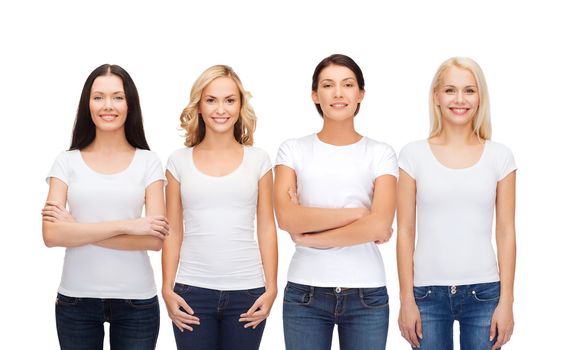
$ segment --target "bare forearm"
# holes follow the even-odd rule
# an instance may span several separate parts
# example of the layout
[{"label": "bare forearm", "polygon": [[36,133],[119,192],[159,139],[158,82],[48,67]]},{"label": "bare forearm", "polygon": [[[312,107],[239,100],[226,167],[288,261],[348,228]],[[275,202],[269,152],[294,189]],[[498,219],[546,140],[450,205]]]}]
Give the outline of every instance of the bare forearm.
[{"label": "bare forearm", "polygon": [[400,302],[405,302],[414,300],[413,287],[413,259],[415,239],[414,232],[408,232],[398,231],[397,242],[397,264],[400,288]]},{"label": "bare forearm", "polygon": [[341,227],[313,234],[305,234],[301,244],[312,247],[320,248],[339,247],[356,245],[376,241],[382,235],[391,230],[391,226],[393,215],[380,215],[376,213],[371,214]]},{"label": "bare forearm", "polygon": [[359,219],[364,216],[367,210],[363,208],[321,208],[307,207],[291,204],[281,213],[278,218],[280,228],[291,233],[309,233],[329,230],[341,227],[349,224]]},{"label": "bare forearm", "polygon": [[104,240],[94,244],[106,248],[121,250],[148,250],[157,251],[161,250],[163,242],[161,239],[154,237],[146,236],[124,235],[119,235]]},{"label": "bare forearm", "polygon": [[516,258],[516,244],[514,230],[511,230],[510,233],[501,232],[500,230],[497,230],[497,244],[498,260],[501,290],[500,300],[504,302],[513,302],[514,298],[513,294]]},{"label": "bare forearm", "polygon": [[123,234],[127,234],[127,221],[116,221],[88,224],[69,222],[51,222],[43,221],[43,236],[45,243],[48,247],[53,247],[57,246],[64,247],[75,247],[99,242],[112,237]]},{"label": "bare forearm", "polygon": [[166,240],[163,245],[162,254],[162,292],[167,291],[173,290],[179,262],[180,254],[180,249],[182,242],[182,238],[173,237],[173,233],[170,233],[170,236]]},{"label": "bare forearm", "polygon": [[278,253],[276,233],[273,227],[273,229],[258,235],[259,247],[265,278],[265,286],[268,291],[277,291],[277,281],[278,259]]}]

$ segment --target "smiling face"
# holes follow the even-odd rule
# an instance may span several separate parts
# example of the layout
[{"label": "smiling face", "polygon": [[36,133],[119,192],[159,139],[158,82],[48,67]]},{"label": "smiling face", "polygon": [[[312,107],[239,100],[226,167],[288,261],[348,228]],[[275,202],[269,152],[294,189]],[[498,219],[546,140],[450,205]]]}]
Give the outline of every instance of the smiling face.
[{"label": "smiling face", "polygon": [[319,104],[323,113],[323,117],[326,118],[339,121],[354,117],[356,111],[364,96],[364,90],[360,90],[356,77],[352,70],[344,66],[336,65],[332,64],[324,68],[319,75],[317,91],[312,91],[312,98],[315,104]]},{"label": "smiling face", "polygon": [[207,132],[224,133],[233,133],[234,127],[240,116],[241,98],[239,90],[235,82],[230,77],[219,77],[210,82],[203,90],[199,106],[199,111],[205,124]]},{"label": "smiling face", "polygon": [[444,71],[441,78],[441,82],[434,92],[434,100],[435,104],[441,111],[443,125],[471,125],[474,117],[477,113],[479,106],[480,98],[476,80],[473,75],[469,70],[453,66]]},{"label": "smiling face", "polygon": [[123,129],[126,121],[128,110],[122,79],[115,75],[98,76],[94,81],[91,89],[89,105],[92,120],[99,131],[113,131]]}]

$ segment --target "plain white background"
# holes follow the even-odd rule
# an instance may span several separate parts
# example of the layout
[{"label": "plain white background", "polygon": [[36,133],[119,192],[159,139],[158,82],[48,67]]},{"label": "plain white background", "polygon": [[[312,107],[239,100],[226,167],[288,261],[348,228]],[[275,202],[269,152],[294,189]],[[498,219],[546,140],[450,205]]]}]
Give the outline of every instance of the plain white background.
[{"label": "plain white background", "polygon": [[[484,69],[490,90],[494,140],[512,148],[518,165],[517,206],[518,258],[515,293],[515,333],[507,349],[555,348],[559,313],[558,290],[560,233],[558,219],[560,193],[558,175],[561,90],[561,54],[559,49],[560,15],[553,2],[477,1],[396,1],[392,2],[346,1],[240,1],[184,2],[52,1],[22,1],[0,4],[0,74],[1,210],[3,248],[0,255],[3,349],[54,349],[58,347],[54,317],[54,302],[64,256],[63,248],[47,249],[42,243],[40,212],[48,191],[44,178],[57,154],[68,147],[79,95],[87,75],[102,63],[120,64],[131,74],[139,89],[148,142],[164,163],[171,151],[183,146],[178,118],[187,101],[192,82],[207,66],[220,63],[232,65],[253,97],[252,102],[259,118],[255,144],[268,151],[273,160],[282,140],[318,131],[322,123],[310,98],[311,75],[316,64],[330,53],[344,53],[354,58],[363,70],[366,80],[366,95],[356,122],[359,133],[390,143],[397,152],[408,142],[428,136],[428,87],[438,65],[450,56],[463,55],[476,59]],[[279,296],[268,321],[261,348],[282,349],[282,293],[293,246],[287,234],[279,230]],[[394,239],[381,247],[386,266],[391,313],[387,349],[408,349],[407,343],[400,336],[396,321],[399,308]],[[162,301],[161,328],[158,349],[174,348],[172,330]],[[160,288],[160,253],[150,255]]]}]

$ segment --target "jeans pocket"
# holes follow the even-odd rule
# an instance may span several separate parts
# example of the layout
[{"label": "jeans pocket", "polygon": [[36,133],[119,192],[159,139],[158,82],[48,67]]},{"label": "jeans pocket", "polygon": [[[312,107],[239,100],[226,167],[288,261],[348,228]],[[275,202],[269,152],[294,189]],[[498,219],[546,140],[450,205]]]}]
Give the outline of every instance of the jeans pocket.
[{"label": "jeans pocket", "polygon": [[500,282],[493,282],[491,283],[485,283],[477,284],[473,285],[471,293],[474,299],[480,302],[487,302],[492,301],[494,302],[498,300],[500,296]]},{"label": "jeans pocket", "polygon": [[175,283],[174,288],[174,292],[177,294],[183,294],[188,292],[193,288],[189,285],[179,283]]},{"label": "jeans pocket", "polygon": [[158,298],[159,297],[155,296],[153,298],[145,299],[128,299],[127,298],[126,303],[134,308],[144,309],[149,308],[156,307],[154,306],[159,306]]},{"label": "jeans pocket", "polygon": [[57,293],[56,301],[55,304],[58,305],[72,306],[77,304],[79,300],[79,298],[75,297],[71,297],[63,295],[64,294]]},{"label": "jeans pocket", "polygon": [[428,297],[432,292],[430,288],[431,287],[413,287],[414,295],[415,300],[422,300]]},{"label": "jeans pocket", "polygon": [[286,286],[284,292],[283,303],[287,304],[302,305],[307,305],[311,303],[312,297],[310,290],[305,290],[294,285],[289,282]]},{"label": "jeans pocket", "polygon": [[371,308],[379,308],[384,307],[388,305],[389,300],[386,287],[379,287],[377,288],[360,288],[359,294],[361,302],[364,307]]}]

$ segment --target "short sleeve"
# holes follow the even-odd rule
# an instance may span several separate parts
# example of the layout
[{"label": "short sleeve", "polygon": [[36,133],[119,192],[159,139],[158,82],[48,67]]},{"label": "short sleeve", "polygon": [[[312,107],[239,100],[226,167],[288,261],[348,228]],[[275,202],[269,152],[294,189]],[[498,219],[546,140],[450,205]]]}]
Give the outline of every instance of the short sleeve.
[{"label": "short sleeve", "polygon": [[414,179],[415,179],[415,169],[413,160],[414,158],[412,154],[412,146],[411,144],[404,146],[400,153],[398,163],[399,168],[406,172],[406,173]]},{"label": "short sleeve", "polygon": [[177,168],[177,164],[176,164],[178,156],[179,151],[174,151],[169,157],[167,163],[166,168],[178,182],[181,182],[180,176],[179,176]]},{"label": "short sleeve", "polygon": [[398,173],[397,158],[395,153],[392,147],[384,143],[379,143],[380,151],[379,155],[375,164],[375,178],[384,175],[391,175],[398,178]]},{"label": "short sleeve", "polygon": [[147,171],[145,179],[145,187],[147,187],[156,181],[163,180],[166,184],[166,179],[163,172],[161,162],[158,156],[153,152],[149,151],[147,158]]},{"label": "short sleeve", "polygon": [[64,151],[59,154],[55,160],[46,178],[47,184],[50,184],[50,178],[53,177],[57,178],[64,182],[67,186],[69,184],[70,172],[69,155],[69,151]]},{"label": "short sleeve", "polygon": [[501,156],[498,161],[498,181],[500,181],[517,169],[514,157],[512,152],[507,146],[502,146]]},{"label": "short sleeve", "polygon": [[278,151],[276,160],[275,165],[284,165],[289,167],[295,169],[294,153],[294,149],[296,140],[295,139],[291,139],[282,143]]},{"label": "short sleeve", "polygon": [[259,178],[263,177],[272,168],[272,164],[269,156],[266,151],[261,151],[260,164],[260,171]]}]

